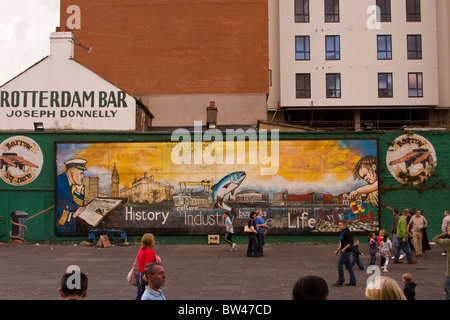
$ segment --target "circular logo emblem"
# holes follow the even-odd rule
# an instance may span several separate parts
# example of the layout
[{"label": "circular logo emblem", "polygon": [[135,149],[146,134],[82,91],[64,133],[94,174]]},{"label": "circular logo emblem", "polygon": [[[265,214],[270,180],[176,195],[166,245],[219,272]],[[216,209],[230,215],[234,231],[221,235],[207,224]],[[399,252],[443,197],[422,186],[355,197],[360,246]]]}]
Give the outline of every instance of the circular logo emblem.
[{"label": "circular logo emblem", "polygon": [[14,136],[3,141],[0,145],[0,171],[2,180],[9,184],[16,186],[26,185],[36,179],[40,173],[43,165],[43,154],[38,144],[33,140],[24,136]]},{"label": "circular logo emblem", "polygon": [[397,138],[387,152],[386,159],[386,163],[389,171],[396,180],[404,184],[417,184],[422,183],[428,179],[437,164],[437,159],[435,150],[433,146],[428,140],[421,136],[413,134],[414,135],[403,135]]}]

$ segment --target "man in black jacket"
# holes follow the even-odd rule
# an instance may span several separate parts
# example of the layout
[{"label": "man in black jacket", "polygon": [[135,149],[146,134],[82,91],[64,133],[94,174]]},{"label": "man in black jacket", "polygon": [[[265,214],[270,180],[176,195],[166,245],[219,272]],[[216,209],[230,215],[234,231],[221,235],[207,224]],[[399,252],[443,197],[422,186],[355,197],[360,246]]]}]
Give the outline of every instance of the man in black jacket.
[{"label": "man in black jacket", "polygon": [[338,281],[333,285],[337,286],[341,286],[345,283],[344,274],[344,265],[348,272],[349,272],[350,280],[346,285],[355,286],[356,284],[356,280],[351,264],[350,259],[352,252],[353,238],[349,230],[345,221],[341,221],[339,224],[339,228],[341,231],[340,235],[339,246],[334,254],[336,255],[340,252],[339,258],[337,266],[338,270]]}]

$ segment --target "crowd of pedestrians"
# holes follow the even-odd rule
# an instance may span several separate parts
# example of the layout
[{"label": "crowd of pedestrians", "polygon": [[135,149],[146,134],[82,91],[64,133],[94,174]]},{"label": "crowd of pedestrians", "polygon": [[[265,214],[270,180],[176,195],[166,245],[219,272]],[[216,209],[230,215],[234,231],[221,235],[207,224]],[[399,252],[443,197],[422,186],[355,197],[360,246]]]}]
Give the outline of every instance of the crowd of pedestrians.
[{"label": "crowd of pedestrians", "polygon": [[[390,240],[390,235],[384,230],[380,230],[378,237],[372,232],[368,238],[368,252],[371,257],[368,267],[375,266],[377,257],[380,257],[380,266],[384,272],[388,272],[389,260],[393,258],[393,264],[402,263],[401,259],[404,255],[410,265],[418,262],[412,258],[412,251],[418,257],[422,256],[424,251],[430,249],[426,233],[427,221],[420,210],[416,210],[412,218],[408,209],[404,208],[401,214],[396,210],[392,210],[394,218],[391,233],[393,241]],[[140,248],[136,257],[137,269],[137,291],[136,300],[165,300],[166,298],[162,288],[165,284],[166,274],[161,260],[154,250],[155,240],[153,234],[147,234],[142,235]],[[355,264],[361,270],[365,269],[359,258],[364,254],[360,249],[358,240],[354,240],[352,235],[345,221],[340,221],[339,226],[340,231],[338,247],[334,253],[338,257],[337,266],[338,271],[337,282],[333,283],[334,286],[355,286],[357,281],[353,268]],[[366,284],[365,296],[370,300],[416,300],[415,292],[416,284],[411,273],[407,272],[402,275],[403,288],[392,278],[385,276],[377,276]],[[292,294],[292,300],[327,300],[329,293],[328,285],[324,279],[316,274],[302,277],[293,285]],[[261,210],[250,213],[247,229],[249,240],[246,253],[248,257],[264,257],[263,247],[266,223],[262,217]],[[75,271],[72,273],[66,272],[62,277],[59,291],[62,299],[78,300],[87,297],[88,277],[82,272],[78,273],[78,286],[73,286]],[[450,248],[450,216],[449,211],[445,210],[441,229],[442,233],[434,237],[432,241],[443,249],[442,255],[447,257],[447,266],[446,275],[443,281],[446,299],[450,300],[450,259],[447,253]],[[227,214],[226,231],[225,238],[232,247],[232,251],[236,251],[236,246],[229,234],[233,232],[231,220]],[[349,281],[345,282],[345,269],[349,276]]]}]

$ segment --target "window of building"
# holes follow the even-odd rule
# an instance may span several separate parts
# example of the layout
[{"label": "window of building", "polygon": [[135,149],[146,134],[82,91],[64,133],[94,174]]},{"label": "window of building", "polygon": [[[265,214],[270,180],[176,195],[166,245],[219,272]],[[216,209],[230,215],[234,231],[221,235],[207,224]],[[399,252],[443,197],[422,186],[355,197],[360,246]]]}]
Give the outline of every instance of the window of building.
[{"label": "window of building", "polygon": [[341,75],[338,73],[335,73],[331,74],[327,74],[326,77],[326,97],[329,98],[341,98]]},{"label": "window of building", "polygon": [[295,0],[295,22],[298,23],[309,23],[309,0]]},{"label": "window of building", "polygon": [[421,1],[419,0],[406,0],[406,2],[407,22],[420,22],[421,20]]},{"label": "window of building", "polygon": [[420,35],[408,35],[407,37],[407,41],[408,59],[422,59],[422,36]]},{"label": "window of building", "polygon": [[391,60],[392,58],[392,36],[390,35],[378,35],[377,38],[377,52],[378,60]]},{"label": "window of building", "polygon": [[380,11],[379,10],[380,16],[380,21],[378,22],[391,22],[391,0],[377,0],[376,3]]},{"label": "window of building", "polygon": [[310,37],[308,36],[297,36],[295,37],[296,45],[296,60],[310,60]]},{"label": "window of building", "polygon": [[409,88],[408,96],[411,97],[423,97],[423,75],[420,71],[419,73],[408,73],[408,90]]},{"label": "window of building", "polygon": [[326,36],[326,60],[340,60],[340,36]]},{"label": "window of building", "polygon": [[378,97],[381,98],[386,98],[393,97],[393,74],[391,73],[379,73],[378,76]]},{"label": "window of building", "polygon": [[311,98],[311,83],[310,79],[311,77],[309,73],[307,74],[296,74],[296,98]]},{"label": "window of building", "polygon": [[325,22],[339,22],[339,0],[324,0],[325,2]]}]

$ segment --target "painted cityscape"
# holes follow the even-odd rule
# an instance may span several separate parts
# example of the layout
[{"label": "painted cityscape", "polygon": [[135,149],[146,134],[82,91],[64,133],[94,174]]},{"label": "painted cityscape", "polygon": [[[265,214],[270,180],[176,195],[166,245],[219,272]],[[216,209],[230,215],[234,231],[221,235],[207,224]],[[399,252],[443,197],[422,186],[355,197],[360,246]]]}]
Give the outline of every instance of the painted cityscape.
[{"label": "painted cityscape", "polygon": [[[174,150],[180,145],[173,142],[76,143],[62,142],[56,145],[57,176],[69,176],[68,163],[81,161],[85,167],[80,167],[79,172],[82,176],[82,184],[74,194],[59,192],[57,196],[57,208],[63,197],[77,200],[70,210],[68,206],[58,209],[56,230],[58,234],[76,234],[87,228],[77,228],[76,211],[94,199],[101,197],[126,199],[121,211],[120,228],[131,235],[146,232],[171,235],[208,234],[220,232],[224,211],[230,212],[236,233],[242,233],[250,212],[260,208],[272,234],[339,233],[338,222],[345,219],[353,232],[377,231],[379,227],[378,166],[378,140],[349,139],[345,140],[285,140],[277,142],[276,154],[271,154],[273,165],[276,155],[277,170],[275,174],[261,174],[261,168],[270,164],[255,159],[248,141],[236,141],[234,147],[235,155],[246,155],[233,163],[222,161],[193,161],[187,164],[174,160]],[[220,150],[210,142],[202,142],[201,149],[205,158],[205,151]],[[72,218],[72,227],[68,228],[63,224],[58,225],[64,213]],[[194,160],[194,145],[189,148]],[[57,190],[63,190],[62,186],[57,185]],[[63,184],[60,178],[56,182]]]}]

